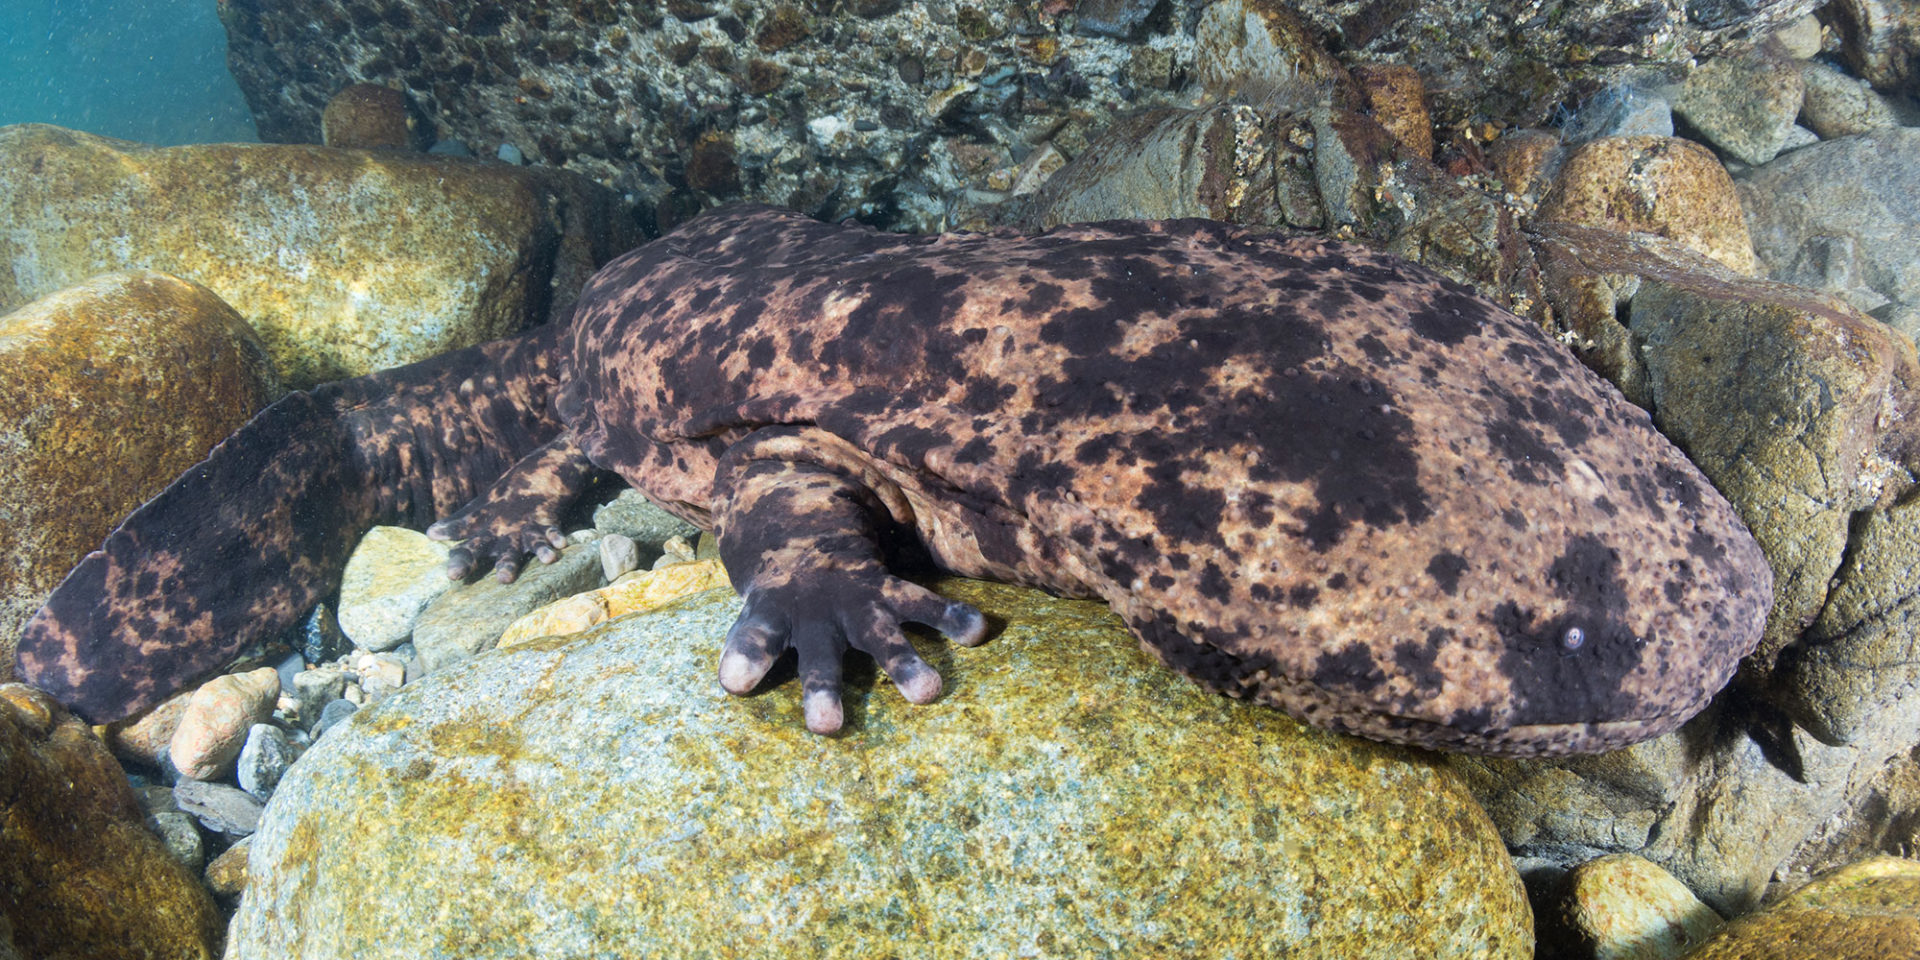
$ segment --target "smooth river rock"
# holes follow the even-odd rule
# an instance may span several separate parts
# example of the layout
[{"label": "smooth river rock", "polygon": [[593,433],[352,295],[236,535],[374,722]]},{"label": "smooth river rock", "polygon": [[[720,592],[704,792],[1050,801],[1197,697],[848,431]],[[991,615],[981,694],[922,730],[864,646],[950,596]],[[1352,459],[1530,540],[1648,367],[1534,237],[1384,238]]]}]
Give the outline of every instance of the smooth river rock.
[{"label": "smooth river rock", "polygon": [[234,309],[205,287],[167,274],[139,271],[76,278],[76,284],[23,305],[7,298],[8,255],[15,223],[6,211],[4,172],[0,174],[0,276],[0,681],[13,677],[13,652],[22,626],[74,564],[99,544],[127,513],[158,492],[278,394],[263,345]]},{"label": "smooth river rock", "polygon": [[578,175],[418,154],[276,144],[212,144],[162,148],[43,125],[25,124],[0,128],[0,276],[0,310],[107,271],[149,267],[191,279],[215,291],[255,327],[288,387],[299,388],[388,368],[518,331],[567,303],[598,264],[637,244],[637,235],[608,192]]},{"label": "smooth river rock", "polygon": [[1308,729],[1277,712],[1212,696],[1151,662],[1104,606],[998,585],[944,580],[943,591],[978,604],[1006,629],[978,650],[922,644],[949,684],[936,705],[911,707],[868,669],[851,669],[847,735],[824,739],[803,731],[797,682],[730,699],[713,678],[719,645],[740,604],[726,589],[703,593],[662,610],[469,660],[418,682],[353,718],[288,771],[254,840],[247,891],[233,925],[228,957],[812,956],[1365,957],[1384,944],[1418,957],[1529,957],[1530,910],[1500,839],[1458,781],[1421,753]]}]

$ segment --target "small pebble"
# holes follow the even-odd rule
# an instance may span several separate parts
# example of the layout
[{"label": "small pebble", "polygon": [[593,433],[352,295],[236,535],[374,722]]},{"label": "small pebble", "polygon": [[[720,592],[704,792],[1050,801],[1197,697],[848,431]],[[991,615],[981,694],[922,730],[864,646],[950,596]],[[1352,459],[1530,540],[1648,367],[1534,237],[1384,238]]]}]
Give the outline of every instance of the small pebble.
[{"label": "small pebble", "polygon": [[169,751],[173,766],[184,776],[196,781],[220,778],[230,771],[242,748],[249,728],[271,716],[280,687],[279,673],[270,666],[246,673],[217,677],[195,691],[170,741]]},{"label": "small pebble", "polygon": [[330,604],[320,603],[299,627],[301,654],[307,663],[316,664],[326,663],[337,659],[353,649],[352,642],[340,628],[334,608]]},{"label": "small pebble", "polygon": [[376,703],[388,695],[399,690],[405,681],[406,662],[388,653],[362,657],[353,667],[360,677],[359,683],[367,698],[367,703]]},{"label": "small pebble", "polygon": [[238,788],[221,784],[182,779],[174,788],[176,802],[182,811],[193,816],[208,830],[236,838],[250,835],[257,829],[263,805],[260,800]]},{"label": "small pebble", "polygon": [[328,704],[341,698],[346,682],[345,672],[338,666],[329,665],[314,668],[296,676],[293,685],[294,695],[298,703],[298,714],[303,724],[310,726],[320,717],[322,709]]},{"label": "small pebble", "polygon": [[252,840],[251,835],[238,841],[217,857],[206,867],[205,878],[209,887],[216,896],[229,900],[236,898],[246,889],[248,875],[248,861]]},{"label": "small pebble", "polygon": [[291,653],[274,666],[279,676],[280,691],[291,691],[294,677],[306,669],[306,662],[303,655],[299,653]]},{"label": "small pebble", "polygon": [[260,723],[252,727],[238,761],[236,773],[239,786],[248,793],[263,801],[269,798],[286,770],[297,756],[297,752],[284,731],[272,724]]},{"label": "small pebble", "polygon": [[205,862],[205,842],[192,816],[176,808],[150,814],[150,825],[160,837],[171,855],[191,870],[199,871]]},{"label": "small pebble", "polygon": [[662,545],[662,553],[653,566],[656,570],[679,563],[690,563],[696,559],[695,547],[684,537],[675,535],[666,540]]},{"label": "small pebble", "polygon": [[524,156],[521,150],[512,144],[503,142],[496,151],[496,158],[510,164],[518,165],[524,163]]},{"label": "small pebble", "polygon": [[338,699],[326,705],[312,729],[311,734],[315,742],[319,741],[331,728],[349,717],[358,710],[358,705],[346,699]]},{"label": "small pebble", "polygon": [[605,580],[611,582],[621,576],[638,568],[640,562],[638,545],[630,537],[616,533],[603,536],[599,542],[599,550],[603,573]]}]

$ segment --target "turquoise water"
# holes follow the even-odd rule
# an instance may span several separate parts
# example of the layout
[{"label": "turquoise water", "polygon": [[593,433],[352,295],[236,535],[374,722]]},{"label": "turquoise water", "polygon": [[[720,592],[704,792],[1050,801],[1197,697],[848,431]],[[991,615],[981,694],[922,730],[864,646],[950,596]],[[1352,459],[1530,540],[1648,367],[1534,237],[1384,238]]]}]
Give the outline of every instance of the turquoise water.
[{"label": "turquoise water", "polygon": [[216,14],[216,0],[0,0],[0,125],[27,122],[51,123],[102,135],[163,144],[256,139],[253,123],[241,94],[226,67],[226,36]]}]

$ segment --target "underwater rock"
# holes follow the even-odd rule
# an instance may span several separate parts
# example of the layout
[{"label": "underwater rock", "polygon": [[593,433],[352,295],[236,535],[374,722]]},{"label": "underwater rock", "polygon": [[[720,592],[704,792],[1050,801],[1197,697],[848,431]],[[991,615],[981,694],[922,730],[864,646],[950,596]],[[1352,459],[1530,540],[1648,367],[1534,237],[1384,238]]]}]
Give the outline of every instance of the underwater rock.
[{"label": "underwater rock", "polygon": [[1359,64],[1349,71],[1365,95],[1370,115],[1413,156],[1431,159],[1434,153],[1434,141],[1431,117],[1426,105],[1426,89],[1417,72],[1404,64]]},{"label": "underwater rock", "polygon": [[[260,341],[229,305],[201,285],[160,273],[139,271],[90,277],[72,288],[57,290],[0,318],[0,518],[0,678],[12,678],[14,649],[23,625],[67,572],[128,514],[274,398],[278,391]],[[0,215],[13,229],[0,237],[0,272],[0,310],[7,309],[19,270],[45,270],[46,265],[6,255],[22,221]],[[0,211],[6,208],[7,174],[0,168]]]},{"label": "underwater rock", "polygon": [[1842,57],[1852,71],[1882,91],[1913,94],[1920,91],[1920,7],[1909,0],[1835,0],[1822,6],[1821,15],[1840,35]]},{"label": "underwater rock", "polygon": [[599,264],[634,245],[639,239],[606,190],[575,174],[389,151],[371,152],[265,144],[221,144],[158,148],[41,125],[0,127],[0,223],[0,310],[109,270],[161,269],[211,288],[255,328],[287,387],[300,388],[393,366],[518,331],[567,303]]},{"label": "underwater rock", "polygon": [[1731,178],[1709,150],[1689,141],[1670,137],[1632,136],[1595,139],[1574,149],[1559,170],[1556,183],[1538,209],[1537,220],[1617,230],[1652,233],[1671,239],[1714,259],[1738,273],[1753,274],[1757,267],[1743,212]]},{"label": "underwater rock", "polygon": [[676,536],[691,538],[698,535],[699,529],[689,522],[672,515],[650,501],[639,491],[628,488],[622,490],[615,498],[595,508],[592,515],[593,527],[603,534],[621,534],[633,540],[648,554],[657,553],[658,545]]},{"label": "underwater rock", "polygon": [[1767,273],[1777,279],[1836,292],[1910,337],[1920,335],[1920,207],[1920,128],[1887,128],[1803,148],[1747,173],[1736,181],[1748,217],[1756,253]]},{"label": "underwater rock", "polygon": [[338,614],[340,628],[358,648],[371,651],[389,651],[408,639],[416,619],[429,603],[455,585],[446,573],[450,545],[427,538],[425,534],[401,527],[377,526],[368,531],[349,557],[341,581]]},{"label": "underwater rock", "polygon": [[569,545],[552,564],[529,559],[514,582],[504,585],[488,574],[474,582],[457,585],[432,601],[415,621],[412,640],[417,650],[421,670],[429,673],[493,647],[504,631],[518,618],[550,602],[601,585],[601,570],[597,543],[588,542]]},{"label": "underwater rock", "polygon": [[1747,165],[1765,164],[1787,147],[1804,98],[1805,86],[1799,62],[1764,55],[1719,58],[1705,64],[1686,79],[1673,102],[1673,110],[1713,144]]},{"label": "underwater rock", "polygon": [[425,132],[418,132],[404,94],[396,89],[376,84],[356,83],[343,88],[328,101],[322,116],[322,144],[332,148],[405,150],[420,149]]},{"label": "underwater rock", "polygon": [[1686,955],[1687,960],[1819,960],[1843,957],[1849,960],[1905,960],[1920,954],[1920,862],[1892,857],[1879,857],[1837,869],[1753,915],[1736,920],[1696,950]]},{"label": "underwater rock", "polygon": [[145,958],[150,957],[211,958],[220,937],[220,918],[205,890],[147,825],[141,806],[118,765],[85,725],[45,695],[21,684],[0,685],[0,783],[7,785],[0,803],[0,891],[0,951],[27,957]]},{"label": "underwater rock", "polygon": [[273,668],[265,667],[245,673],[217,677],[200,686],[193,694],[170,741],[169,757],[182,776],[197,780],[211,780],[227,776],[246,743],[249,729],[271,716],[279,690],[279,675]]},{"label": "underwater rock", "polygon": [[[714,680],[715,656],[741,602],[718,590],[661,611],[472,660],[408,687],[311,751],[286,777],[254,843],[252,878],[233,925],[230,957],[569,955],[587,948],[663,956],[882,955],[965,957],[1059,952],[1068,943],[1129,955],[1342,957],[1385,942],[1422,957],[1529,957],[1530,917],[1506,851],[1458,784],[1419,753],[1309,729],[1276,712],[1209,695],[1156,666],[1104,606],[1001,585],[944,580],[945,588],[1008,626],[980,649],[928,648],[950,685],[939,704],[913,708],[870,672],[855,671],[849,735],[824,739],[804,732],[797,683],[730,699]],[[355,916],[353,924],[300,923],[310,916]]]},{"label": "underwater rock", "polygon": [[1567,908],[1568,922],[1590,949],[1594,960],[1676,960],[1722,927],[1724,921],[1670,874],[1635,854],[1614,854],[1585,863],[1570,872]]},{"label": "underwater rock", "polygon": [[1899,125],[1898,119],[1888,101],[1863,81],[1846,75],[1823,63],[1809,62],[1801,66],[1806,96],[1801,109],[1801,121],[1823,139],[1829,140]]}]

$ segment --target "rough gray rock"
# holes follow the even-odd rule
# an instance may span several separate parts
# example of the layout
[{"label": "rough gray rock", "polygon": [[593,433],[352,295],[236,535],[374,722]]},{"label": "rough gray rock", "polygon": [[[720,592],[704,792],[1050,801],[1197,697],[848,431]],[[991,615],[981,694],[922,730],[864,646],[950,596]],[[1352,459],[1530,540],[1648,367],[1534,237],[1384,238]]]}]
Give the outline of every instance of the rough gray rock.
[{"label": "rough gray rock", "polygon": [[670,514],[650,501],[639,491],[629,488],[622,491],[612,500],[596,508],[592,516],[594,528],[603,534],[621,534],[648,548],[648,552],[657,552],[659,545],[676,536],[695,538],[700,529],[688,522]]},{"label": "rough gray rock", "polygon": [[250,729],[246,743],[241,752],[236,772],[239,787],[263,802],[269,799],[283,774],[297,756],[297,750],[284,732],[278,727],[271,724],[256,724]]},{"label": "rough gray rock", "polygon": [[597,544],[591,542],[568,545],[554,563],[528,562],[512,584],[502,584],[489,575],[443,593],[420,614],[414,626],[413,641],[421,667],[427,674],[492,647],[504,630],[517,618],[557,599],[603,585]]},{"label": "rough gray rock", "polygon": [[258,826],[263,806],[261,801],[243,790],[223,784],[183,779],[174,786],[175,801],[182,811],[196,818],[209,830],[236,839],[252,834]]},{"label": "rough gray rock", "polygon": [[[777,203],[830,219],[853,216],[891,228],[926,231],[955,224],[950,214],[1048,143],[1073,158],[1116,117],[1152,107],[1190,106],[1202,71],[1194,33],[1208,4],[1200,0],[1031,3],[1008,0],[860,0],[839,6],[772,2],[731,5],[506,2],[467,6],[415,0],[237,0],[221,5],[234,71],[266,141],[317,141],[325,102],[348,83],[369,82],[401,88],[420,106],[440,138],[465,140],[487,156],[504,143],[540,165],[563,166],[616,188],[663,228],[718,202],[749,199]],[[1415,67],[1434,92],[1435,123],[1446,129],[1480,115],[1508,124],[1534,125],[1633,70],[1679,74],[1679,64],[1745,47],[1815,7],[1817,0],[1697,0],[1684,4],[1612,0],[1590,3],[1431,3],[1306,0],[1290,5],[1306,32],[1345,63],[1398,62]]]},{"label": "rough gray rock", "polygon": [[1801,108],[1801,121],[1823,139],[1833,139],[1898,125],[1898,120],[1889,102],[1863,81],[1850,77],[1823,63],[1809,62],[1801,65],[1805,87],[1805,98]]},{"label": "rough gray rock", "polygon": [[1804,99],[1805,86],[1799,62],[1764,55],[1728,57],[1709,62],[1685,79],[1673,103],[1674,112],[1690,123],[1714,145],[1745,164],[1764,164],[1782,151],[1789,142]]},{"label": "rough gray rock", "polygon": [[1839,293],[1855,306],[1885,320],[1912,338],[1920,332],[1920,189],[1920,129],[1893,127],[1822,143],[1795,151],[1737,179],[1756,253],[1767,272],[1778,279]]}]

